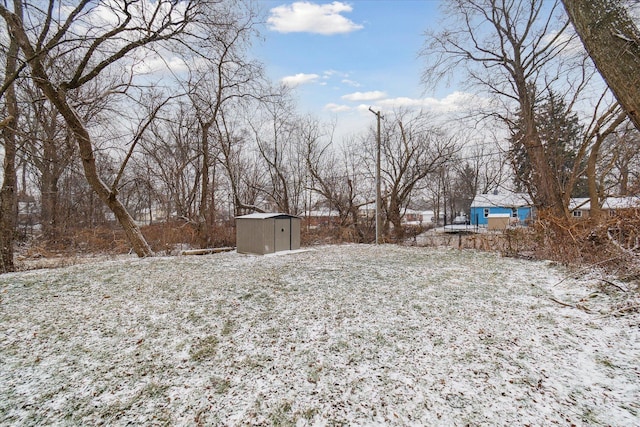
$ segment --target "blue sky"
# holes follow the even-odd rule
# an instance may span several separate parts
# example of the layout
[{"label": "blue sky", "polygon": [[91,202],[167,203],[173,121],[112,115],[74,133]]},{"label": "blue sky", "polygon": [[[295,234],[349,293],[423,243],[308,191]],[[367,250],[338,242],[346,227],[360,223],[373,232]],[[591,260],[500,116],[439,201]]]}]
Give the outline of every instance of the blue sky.
[{"label": "blue sky", "polygon": [[466,95],[449,88],[441,88],[435,93],[426,92],[419,79],[425,62],[418,55],[424,41],[424,31],[438,25],[440,1],[415,0],[288,1],[284,0],[258,0],[259,5],[265,10],[267,21],[263,34],[265,40],[256,44],[255,51],[259,59],[265,63],[270,78],[295,88],[301,111],[323,118],[336,118],[342,134],[361,133],[373,118],[367,107],[388,111],[397,106],[432,109],[450,108],[454,104],[464,104]]}]

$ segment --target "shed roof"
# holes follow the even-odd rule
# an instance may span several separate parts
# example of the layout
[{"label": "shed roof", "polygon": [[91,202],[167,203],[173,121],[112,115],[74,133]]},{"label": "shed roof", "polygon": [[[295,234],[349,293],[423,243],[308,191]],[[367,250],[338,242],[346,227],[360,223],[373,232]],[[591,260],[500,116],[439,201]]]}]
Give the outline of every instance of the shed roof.
[{"label": "shed roof", "polygon": [[517,193],[507,192],[509,193],[491,194],[484,194],[476,195],[470,207],[482,208],[487,207],[506,207],[510,208],[515,207],[519,207],[532,206],[531,200],[528,194],[524,193]]},{"label": "shed roof", "polygon": [[259,219],[282,218],[298,218],[297,216],[284,213],[254,213],[250,214],[241,216],[237,216],[236,219]]}]

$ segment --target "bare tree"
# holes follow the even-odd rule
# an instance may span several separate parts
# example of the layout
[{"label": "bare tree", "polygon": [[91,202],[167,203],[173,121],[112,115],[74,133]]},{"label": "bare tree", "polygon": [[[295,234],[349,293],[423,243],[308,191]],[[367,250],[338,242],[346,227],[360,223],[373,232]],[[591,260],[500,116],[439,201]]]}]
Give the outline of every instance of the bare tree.
[{"label": "bare tree", "polygon": [[197,216],[197,204],[201,171],[201,157],[199,141],[201,137],[198,120],[193,113],[192,105],[182,100],[177,100],[165,113],[163,117],[159,118],[151,123],[149,130],[143,137],[141,143],[141,158],[137,162],[144,162],[153,172],[161,187],[159,202],[167,218],[174,215],[190,221]]},{"label": "bare tree", "polygon": [[305,171],[300,166],[304,167],[305,163],[304,156],[300,150],[304,143],[299,138],[298,128],[299,119],[295,113],[293,102],[284,94],[279,99],[274,97],[267,102],[261,103],[262,109],[249,122],[255,142],[268,174],[268,181],[263,189],[267,197],[280,212],[295,214],[299,213],[302,200],[302,195],[306,182]]},{"label": "bare tree", "polygon": [[328,208],[330,218],[333,211],[337,212],[339,225],[353,230],[355,241],[365,241],[367,232],[361,227],[361,219],[359,213],[361,207],[372,202],[372,198],[367,198],[367,193],[361,185],[363,181],[362,170],[357,166],[360,162],[361,153],[358,153],[358,144],[351,141],[346,141],[342,148],[338,148],[333,140],[333,126],[324,130],[318,121],[309,121],[304,128],[304,139],[306,163],[309,174],[309,186],[312,191],[321,197],[315,204]]},{"label": "bare tree", "polygon": [[602,131],[597,133],[590,132],[595,144],[601,145],[600,154],[597,159],[589,158],[587,166],[589,186],[590,210],[590,217],[597,219],[602,216],[602,204],[608,196],[637,196],[640,192],[638,177],[640,176],[640,158],[639,154],[640,142],[639,133],[627,117],[627,113],[618,106],[611,113],[602,127]]},{"label": "bare tree", "polygon": [[[581,146],[581,153],[587,153],[585,165],[583,170],[578,170],[577,165],[574,168],[572,176],[574,180],[584,171],[587,179],[587,186],[590,203],[590,218],[597,221],[601,215],[601,206],[603,201],[607,194],[603,181],[608,174],[618,156],[615,154],[612,156],[604,156],[610,158],[605,166],[600,165],[602,148],[604,143],[611,137],[625,120],[628,115],[615,103],[604,112],[600,114],[595,113],[584,135]],[[605,170],[600,172],[600,180],[598,171],[599,167]],[[612,153],[617,153],[620,151],[613,149]]]},{"label": "bare tree", "polygon": [[[434,82],[457,67],[465,67],[472,82],[501,99],[507,107],[505,112],[493,112],[503,121],[513,124],[513,103],[520,112],[523,133],[521,141],[531,163],[533,174],[534,201],[539,208],[552,210],[559,216],[567,215],[561,193],[554,185],[555,172],[549,163],[540,136],[535,112],[536,98],[547,87],[560,79],[563,68],[558,56],[571,41],[566,32],[569,23],[558,19],[560,0],[545,2],[541,0],[519,1],[491,0],[450,0],[448,4],[447,14],[452,20],[444,31],[428,36],[428,43],[422,53],[431,61],[424,73],[424,83]],[[582,82],[578,79],[578,89]]]},{"label": "bare tree", "polygon": [[[413,195],[424,183],[425,178],[439,171],[451,160],[458,149],[453,139],[445,134],[442,130],[432,126],[430,117],[424,113],[409,113],[405,111],[397,111],[392,116],[388,114],[384,121],[381,140],[381,174],[384,191],[383,200],[387,216],[384,229],[388,230],[390,224],[393,225],[396,238],[401,239],[404,234],[402,223],[403,210],[407,208],[408,203]],[[370,147],[368,151],[372,154]]]},{"label": "bare tree", "polygon": [[[162,0],[153,3],[145,2],[98,3],[88,0],[82,0],[72,9],[57,9],[54,2],[50,2],[46,9],[41,9],[35,3],[25,2],[25,14],[37,25],[27,27],[16,13],[5,6],[0,6],[0,12],[24,56],[34,82],[60,113],[75,138],[87,180],[100,199],[109,207],[123,228],[135,252],[140,256],[152,256],[152,251],[133,219],[117,196],[117,183],[108,186],[99,174],[91,134],[66,95],[71,91],[80,88],[95,79],[111,66],[138,51],[164,41],[179,38],[195,20],[206,2],[187,1],[181,2]],[[65,53],[79,54],[80,60],[72,66],[60,80],[47,69],[47,62],[63,58]],[[101,20],[97,12],[105,9],[113,19]]]},{"label": "bare tree", "polygon": [[[64,226],[65,218],[74,221],[62,212],[63,206],[69,202],[61,200],[60,182],[65,172],[72,166],[77,150],[73,137],[57,110],[29,80],[22,80],[19,85],[22,108],[21,132],[22,144],[21,155],[25,161],[25,168],[29,168],[33,178],[37,183],[40,194],[40,222],[44,236],[51,242],[57,241]],[[76,95],[94,98],[99,94],[88,87],[81,91],[73,94],[78,113],[88,126],[96,125],[104,116],[106,104],[95,102],[87,104],[81,102]]]},{"label": "bare tree", "polygon": [[640,30],[625,6],[630,1],[624,0],[562,0],[571,21],[583,44],[602,76],[637,129],[640,130]]},{"label": "bare tree", "polygon": [[262,212],[262,208],[258,206],[260,194],[263,188],[264,168],[261,166],[251,142],[251,137],[244,124],[246,109],[237,105],[233,108],[222,108],[216,128],[218,136],[218,143],[220,148],[218,162],[222,165],[228,181],[229,197],[233,205],[233,216],[255,211]]},{"label": "bare tree", "polygon": [[[15,269],[13,256],[14,252],[15,229],[17,220],[17,194],[16,155],[17,149],[16,126],[18,122],[18,104],[15,85],[13,80],[18,69],[18,42],[13,33],[9,31],[10,42],[6,54],[5,72],[3,86],[7,88],[4,97],[4,111],[5,115],[2,119],[1,131],[4,151],[3,172],[3,181],[0,190],[0,273],[9,272]],[[14,0],[13,5],[16,18],[22,20],[22,1]]]},{"label": "bare tree", "polygon": [[616,133],[609,136],[612,140],[609,144],[613,158],[613,166],[609,177],[611,184],[615,186],[615,192],[621,196],[640,195],[640,133],[631,123],[621,126]]},{"label": "bare tree", "polygon": [[[209,235],[216,209],[212,204],[214,189],[217,185],[210,173],[216,169],[216,160],[223,158],[223,166],[228,171],[232,168],[229,164],[232,145],[236,142],[228,133],[229,122],[224,122],[223,110],[228,104],[246,97],[260,99],[263,95],[265,85],[261,64],[248,58],[247,49],[251,39],[255,34],[256,14],[251,8],[245,9],[234,3],[221,10],[215,18],[219,22],[222,13],[228,25],[218,27],[210,25],[213,30],[202,41],[197,50],[198,60],[190,71],[186,84],[190,101],[193,106],[200,127],[201,141],[202,167],[198,226],[201,240],[205,242],[211,239]],[[232,191],[237,195],[235,187],[236,181],[232,179]]]},{"label": "bare tree", "polygon": [[504,164],[505,164],[504,154],[497,145],[485,140],[478,141],[463,133],[456,135],[461,149],[449,163],[449,170],[453,173],[452,198],[454,202],[452,205],[453,211],[469,213],[472,201],[477,194],[485,194],[501,186],[505,180]]}]

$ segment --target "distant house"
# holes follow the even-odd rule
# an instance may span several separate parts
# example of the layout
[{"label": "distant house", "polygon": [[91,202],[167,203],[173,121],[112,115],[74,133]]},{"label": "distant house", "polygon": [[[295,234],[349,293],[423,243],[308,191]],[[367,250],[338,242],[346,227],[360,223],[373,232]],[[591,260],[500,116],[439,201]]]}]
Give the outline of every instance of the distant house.
[{"label": "distant house", "polygon": [[603,211],[608,212],[609,216],[613,216],[617,213],[636,211],[640,211],[640,197],[634,197],[610,197],[606,198],[604,202],[602,207]]},{"label": "distant house", "polygon": [[533,213],[533,206],[530,197],[524,193],[518,193],[506,192],[508,193],[488,194],[481,194],[476,196],[471,204],[470,215],[470,221],[472,225],[483,226],[488,226],[491,218],[502,218],[496,222],[503,223],[506,214],[509,219],[509,224],[517,224],[524,225],[528,220],[532,219]]},{"label": "distant house", "polygon": [[340,224],[340,216],[338,211],[326,209],[319,209],[305,212],[302,216],[305,224],[304,225],[312,229],[330,226],[336,226]]},{"label": "distant house", "polygon": [[571,198],[569,204],[569,210],[573,218],[578,219],[585,218],[589,217],[590,209],[590,198]]},{"label": "distant house", "polygon": [[[640,210],[640,197],[608,197],[603,201],[602,208],[602,212],[610,216],[614,216],[618,213],[627,212],[634,210]],[[569,205],[569,209],[574,219],[588,218],[590,215],[591,206],[589,198],[572,198]]]},{"label": "distant house", "polygon": [[410,225],[417,225],[422,223],[423,221],[423,216],[421,211],[417,211],[410,209],[406,209],[402,218],[402,222],[405,224]]}]

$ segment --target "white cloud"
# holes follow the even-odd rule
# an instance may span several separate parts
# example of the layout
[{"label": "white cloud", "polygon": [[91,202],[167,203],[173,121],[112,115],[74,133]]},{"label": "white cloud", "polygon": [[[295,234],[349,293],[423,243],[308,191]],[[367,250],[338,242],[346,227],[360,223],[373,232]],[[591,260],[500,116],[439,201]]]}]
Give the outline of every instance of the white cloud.
[{"label": "white cloud", "polygon": [[341,15],[341,13],[352,11],[352,7],[348,4],[336,1],[328,4],[319,5],[308,1],[299,1],[288,5],[283,5],[271,9],[269,18],[267,20],[268,25],[271,30],[283,33],[302,32],[307,32],[325,35],[329,35],[352,32],[363,28],[363,26],[355,23]]},{"label": "white cloud", "polygon": [[429,98],[425,98],[425,106],[433,110],[443,112],[455,112],[475,109],[481,107],[486,106],[489,100],[473,93],[456,91],[441,99]]},{"label": "white cloud", "polygon": [[359,82],[348,79],[343,79],[342,82],[343,83],[350,86],[355,87],[360,87],[361,85]]},{"label": "white cloud", "polygon": [[[110,29],[120,25],[126,19],[130,19],[128,28],[135,31],[120,33],[121,38],[133,40],[140,36],[138,29],[147,28],[154,31],[158,30],[170,19],[177,21],[183,19],[186,6],[185,2],[178,2],[174,4],[167,2],[159,2],[155,0],[143,0],[136,2],[129,2],[126,7],[119,0],[106,0],[99,2],[90,2],[97,5],[90,6],[83,17],[74,21],[73,25],[83,27],[87,33],[93,36],[101,35]],[[68,6],[62,9],[66,19],[73,8]]]},{"label": "white cloud", "polygon": [[165,58],[158,55],[151,56],[148,56],[142,59],[137,60],[135,65],[133,67],[133,71],[137,74],[152,74],[170,70],[174,73],[180,73],[185,71],[189,68],[188,65],[183,58],[176,57],[176,56]]},{"label": "white cloud", "polygon": [[412,109],[415,108],[420,108],[424,107],[427,100],[423,99],[418,99],[406,97],[399,97],[395,98],[392,98],[381,100],[377,103],[385,109],[406,108]]},{"label": "white cloud", "polygon": [[377,92],[378,96],[383,95],[383,98],[371,99],[365,99],[353,102],[344,99],[323,104],[322,111],[327,120],[338,118],[335,133],[335,141],[347,140],[354,135],[358,135],[375,124],[375,119],[370,110],[381,111],[384,117],[393,117],[393,112],[399,110],[433,112],[434,122],[439,124],[446,123],[446,126],[452,126],[458,123],[456,129],[463,126],[460,116],[464,116],[475,108],[481,108],[486,107],[490,100],[474,94],[456,91],[441,98],[427,97],[400,97],[390,98],[383,92]]},{"label": "white cloud", "polygon": [[345,78],[345,79],[349,77],[349,73],[347,73],[331,69],[330,69],[323,72],[323,78],[328,79],[336,77],[339,78]]},{"label": "white cloud", "polygon": [[386,97],[386,93],[381,91],[371,91],[367,92],[356,92],[342,96],[342,99],[355,102],[368,101],[378,100]]},{"label": "white cloud", "polygon": [[584,47],[579,37],[572,32],[566,31],[559,35],[557,31],[554,31],[544,36],[543,39],[544,43],[553,43],[557,46],[563,48],[563,53],[570,55],[582,54],[584,51]]},{"label": "white cloud", "polygon": [[351,107],[344,105],[332,103],[328,103],[330,104],[325,105],[324,109],[334,113],[343,112],[351,110]]},{"label": "white cloud", "polygon": [[289,87],[295,87],[304,84],[308,84],[314,82],[321,77],[317,74],[311,74],[299,73],[292,76],[287,76],[281,79],[281,83]]},{"label": "white cloud", "polygon": [[443,113],[450,113],[463,111],[485,105],[489,100],[478,96],[471,93],[456,91],[440,99],[430,97],[426,98],[417,98],[403,97],[379,99],[376,102],[376,108],[388,111],[401,108],[410,109],[423,109]]},{"label": "white cloud", "polygon": [[359,112],[363,113],[370,114],[370,109],[376,110],[380,109],[376,106],[372,106],[368,104],[361,104],[356,107],[356,108]]},{"label": "white cloud", "polygon": [[349,86],[357,88],[363,86],[359,82],[354,80],[350,78],[350,74],[345,72],[338,71],[330,69],[323,72],[323,79],[327,80],[336,79],[340,79],[341,83]]}]

